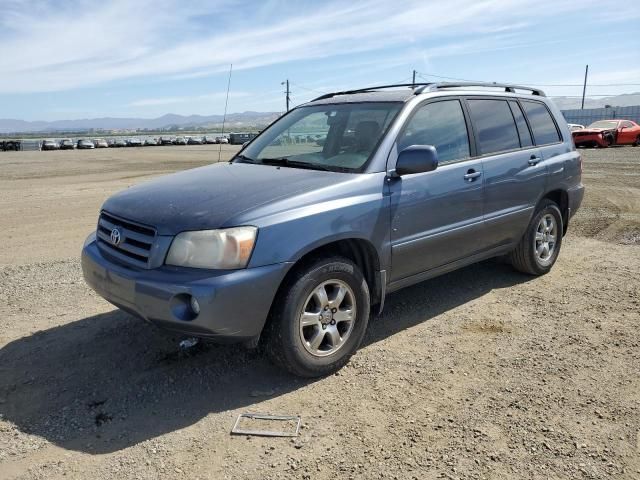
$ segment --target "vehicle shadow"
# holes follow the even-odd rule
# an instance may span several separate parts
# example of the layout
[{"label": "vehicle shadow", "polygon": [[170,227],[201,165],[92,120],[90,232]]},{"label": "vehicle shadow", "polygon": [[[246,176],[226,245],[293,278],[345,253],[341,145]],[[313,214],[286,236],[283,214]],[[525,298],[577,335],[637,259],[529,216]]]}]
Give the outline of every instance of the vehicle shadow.
[{"label": "vehicle shadow", "polygon": [[[208,414],[252,406],[263,399],[260,392],[266,392],[268,396],[284,395],[312,382],[290,376],[273,366],[257,351],[247,351],[236,346],[223,346],[201,343],[185,351],[178,347],[178,338],[115,309],[109,313],[93,316],[18,339],[0,349],[0,414],[5,421],[12,422],[20,431],[39,436],[63,448],[95,454],[114,452],[195,423]],[[516,273],[508,266],[492,262],[469,267],[406,289],[389,296],[384,315],[371,320],[363,348],[391,335],[425,321],[494,290],[526,281],[529,277]]]}]

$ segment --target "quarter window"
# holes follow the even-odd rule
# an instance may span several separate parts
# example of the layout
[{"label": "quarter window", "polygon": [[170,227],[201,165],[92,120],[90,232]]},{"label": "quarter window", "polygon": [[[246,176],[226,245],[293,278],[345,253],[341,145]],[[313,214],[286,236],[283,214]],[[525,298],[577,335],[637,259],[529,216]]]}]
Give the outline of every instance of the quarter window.
[{"label": "quarter window", "polygon": [[445,164],[470,157],[469,138],[462,106],[458,100],[446,100],[427,104],[421,107],[409,121],[398,141],[399,152],[410,145],[431,145],[436,147],[440,164]]},{"label": "quarter window", "polygon": [[548,110],[544,104],[538,102],[522,101],[522,104],[533,132],[533,136],[537,145],[542,145],[560,142],[560,137],[556,126]]},{"label": "quarter window", "polygon": [[469,108],[471,113],[471,117],[477,134],[479,153],[483,155],[520,148],[520,142],[515,122],[507,101],[501,100],[489,100],[482,99],[478,100],[469,100]]}]

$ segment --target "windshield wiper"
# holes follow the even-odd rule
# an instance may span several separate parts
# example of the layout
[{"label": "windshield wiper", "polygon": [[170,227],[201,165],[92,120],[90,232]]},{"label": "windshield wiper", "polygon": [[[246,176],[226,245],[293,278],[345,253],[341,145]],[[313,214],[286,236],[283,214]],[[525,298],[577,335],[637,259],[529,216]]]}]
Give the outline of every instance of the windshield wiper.
[{"label": "windshield wiper", "polygon": [[285,157],[278,158],[264,158],[260,160],[263,164],[283,166],[295,168],[302,168],[318,170],[329,171],[334,171],[330,167],[323,165],[315,163],[305,162],[293,160]]}]

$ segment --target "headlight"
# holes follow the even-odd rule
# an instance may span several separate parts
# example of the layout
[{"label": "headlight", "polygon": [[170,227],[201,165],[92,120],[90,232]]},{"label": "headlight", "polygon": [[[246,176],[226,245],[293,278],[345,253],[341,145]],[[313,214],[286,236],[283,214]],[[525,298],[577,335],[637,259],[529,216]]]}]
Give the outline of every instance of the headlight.
[{"label": "headlight", "polygon": [[167,255],[166,264],[185,267],[215,269],[233,269],[244,268],[247,264],[252,252],[257,232],[256,227],[245,226],[226,229],[183,232],[177,235],[174,239]]}]

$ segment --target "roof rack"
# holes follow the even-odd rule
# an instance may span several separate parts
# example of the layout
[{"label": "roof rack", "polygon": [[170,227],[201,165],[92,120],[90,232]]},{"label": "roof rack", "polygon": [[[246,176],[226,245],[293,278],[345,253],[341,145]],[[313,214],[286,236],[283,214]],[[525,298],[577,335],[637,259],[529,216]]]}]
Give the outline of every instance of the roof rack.
[{"label": "roof rack", "polygon": [[437,91],[442,89],[466,87],[500,88],[504,89],[505,92],[511,93],[515,93],[516,90],[522,90],[531,92],[532,95],[541,96],[546,96],[542,90],[524,86],[507,84],[484,82],[440,82],[436,83],[431,83],[422,85],[415,89],[415,94],[418,94]]},{"label": "roof rack", "polygon": [[393,84],[367,87],[365,88],[327,93],[315,98],[311,101],[316,101],[331,98],[335,96],[365,93],[383,89],[388,89],[402,87],[406,87],[414,89],[414,94],[417,95],[422,93],[433,92],[444,89],[467,87],[500,88],[509,93],[513,93],[517,90],[529,91],[532,95],[541,96],[546,96],[542,90],[534,88],[518,85],[484,82],[438,82],[436,83],[415,83]]},{"label": "roof rack", "polygon": [[433,84],[431,83],[407,83],[403,84],[395,84],[376,86],[368,87],[360,89],[351,90],[334,92],[325,94],[311,100],[312,101],[316,101],[329,98],[340,95],[347,95],[351,94],[364,93],[377,90],[394,88],[401,87],[415,88],[418,87],[426,87]]}]

